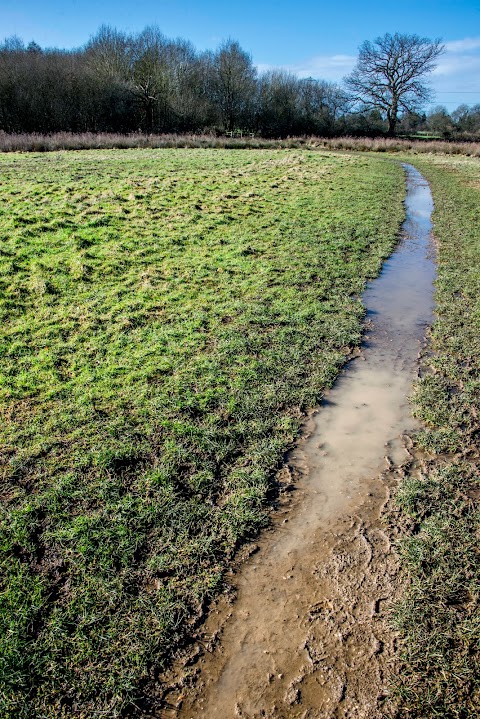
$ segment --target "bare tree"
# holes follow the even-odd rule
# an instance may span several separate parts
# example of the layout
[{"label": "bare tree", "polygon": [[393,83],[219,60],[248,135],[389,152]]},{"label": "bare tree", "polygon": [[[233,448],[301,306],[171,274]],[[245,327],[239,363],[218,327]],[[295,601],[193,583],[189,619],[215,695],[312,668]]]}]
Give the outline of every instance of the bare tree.
[{"label": "bare tree", "polygon": [[440,39],[432,40],[414,35],[396,33],[392,35],[388,33],[372,42],[366,41],[360,46],[357,64],[352,73],[344,81],[355,99],[364,110],[379,109],[388,121],[388,135],[394,135],[400,111],[411,112],[418,111],[424,103],[431,99],[432,93],[425,81],[425,76],[435,68],[435,61],[445,51]]},{"label": "bare tree", "polygon": [[87,48],[90,56],[92,65],[100,75],[122,84],[130,92],[140,108],[143,128],[149,133],[164,120],[167,111],[168,61],[169,42],[155,26],[149,26],[137,34],[127,34],[105,25],[100,28],[96,36],[91,39]]},{"label": "bare tree", "polygon": [[259,80],[257,116],[258,126],[263,137],[277,137],[295,133],[295,125],[299,114],[297,110],[299,95],[299,82],[296,76],[281,70],[276,70],[265,73]]},{"label": "bare tree", "polygon": [[480,133],[480,105],[478,104],[471,107],[461,103],[451,114],[451,117],[455,124],[458,131],[467,134],[476,134]]},{"label": "bare tree", "polygon": [[251,56],[241,48],[238,42],[231,40],[227,40],[220,47],[213,59],[214,74],[213,95],[219,107],[224,125],[227,130],[234,130],[238,122],[247,125],[250,118],[252,102],[256,88],[256,70],[252,63]]},{"label": "bare tree", "polygon": [[333,135],[336,129],[336,121],[340,114],[345,113],[349,105],[347,96],[344,90],[332,83],[311,78],[299,79],[300,93],[299,109],[302,126],[301,133],[310,134]]},{"label": "bare tree", "polygon": [[430,111],[427,116],[426,124],[429,131],[439,134],[444,138],[450,137],[454,129],[454,123],[446,107],[439,105]]}]

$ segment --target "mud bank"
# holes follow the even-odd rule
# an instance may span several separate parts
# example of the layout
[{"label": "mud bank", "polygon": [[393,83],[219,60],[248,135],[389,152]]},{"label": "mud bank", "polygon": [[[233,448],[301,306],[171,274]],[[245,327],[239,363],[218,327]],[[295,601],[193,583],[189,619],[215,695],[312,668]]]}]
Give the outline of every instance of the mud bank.
[{"label": "mud bank", "polygon": [[186,656],[163,681],[172,686],[159,717],[226,719],[233,717],[310,718],[383,717],[389,673],[395,660],[395,638],[385,620],[399,585],[396,561],[380,519],[393,484],[402,473],[402,466],[413,462],[401,437],[416,427],[407,399],[416,370],[416,362],[426,328],[432,321],[434,268],[430,217],[433,205],[428,185],[415,168],[406,165],[407,181],[406,215],[400,244],[384,265],[381,275],[367,286],[363,299],[367,309],[367,332],[360,356],[348,365],[307,424],[305,434],[284,469],[287,488],[292,475],[295,483],[276,515],[273,528],[260,539],[255,552],[230,579],[238,594],[234,603],[220,599],[206,623],[195,661]]}]

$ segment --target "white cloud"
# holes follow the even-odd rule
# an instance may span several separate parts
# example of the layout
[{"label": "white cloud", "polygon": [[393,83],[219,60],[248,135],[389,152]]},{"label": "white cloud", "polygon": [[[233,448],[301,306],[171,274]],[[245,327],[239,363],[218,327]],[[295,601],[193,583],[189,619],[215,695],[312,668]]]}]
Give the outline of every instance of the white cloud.
[{"label": "white cloud", "polygon": [[334,81],[340,81],[343,76],[351,72],[356,62],[356,57],[348,55],[338,54],[330,56],[316,56],[304,62],[293,66],[291,70],[301,77],[307,77],[311,76]]},{"label": "white cloud", "polygon": [[286,65],[271,65],[263,63],[257,65],[258,70],[261,72],[278,69],[289,71],[301,78],[312,77],[319,79],[335,82],[340,82],[344,76],[351,72],[356,62],[356,57],[344,54],[337,54],[330,56],[316,56],[294,64]]},{"label": "white cloud", "polygon": [[[432,76],[456,76],[460,77],[469,75],[469,78],[472,72],[480,70],[480,55],[465,55],[449,56],[447,53],[438,63],[437,67],[433,71]],[[477,79],[474,84],[480,88],[480,84]],[[455,83],[451,83],[453,88]]]},{"label": "white cloud", "polygon": [[257,63],[256,66],[258,72],[262,73],[273,70],[278,69],[285,69],[284,67],[280,68],[280,66],[271,65],[266,63]]},{"label": "white cloud", "polygon": [[446,41],[445,46],[448,53],[461,53],[470,51],[480,49],[480,38],[466,38],[461,40],[451,41]]},{"label": "white cloud", "polygon": [[445,103],[451,111],[455,105],[464,102],[468,104],[476,104],[480,102],[480,37],[470,37],[458,40],[445,42],[446,52],[439,59],[437,66],[432,74],[431,81],[432,87],[436,93],[436,103],[441,104]]}]

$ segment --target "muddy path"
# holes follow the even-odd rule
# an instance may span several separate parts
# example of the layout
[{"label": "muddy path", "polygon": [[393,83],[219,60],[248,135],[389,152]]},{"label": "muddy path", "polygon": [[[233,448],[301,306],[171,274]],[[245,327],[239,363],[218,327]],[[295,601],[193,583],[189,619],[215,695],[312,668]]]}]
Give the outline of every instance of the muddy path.
[{"label": "muddy path", "polygon": [[367,332],[360,356],[349,363],[307,424],[303,436],[283,471],[286,491],[270,531],[266,532],[230,579],[237,599],[221,598],[214,607],[204,627],[201,642],[162,679],[171,686],[158,717],[222,719],[268,717],[272,719],[326,719],[383,717],[389,675],[395,664],[395,637],[385,621],[399,588],[398,568],[391,547],[391,533],[386,533],[381,519],[392,487],[407,467],[414,472],[413,460],[402,436],[416,427],[407,399],[416,371],[416,362],[426,328],[432,321],[434,268],[430,217],[433,205],[428,185],[415,168],[406,165],[407,181],[406,216],[398,248],[385,263],[380,276],[368,285],[363,297],[367,310]]}]

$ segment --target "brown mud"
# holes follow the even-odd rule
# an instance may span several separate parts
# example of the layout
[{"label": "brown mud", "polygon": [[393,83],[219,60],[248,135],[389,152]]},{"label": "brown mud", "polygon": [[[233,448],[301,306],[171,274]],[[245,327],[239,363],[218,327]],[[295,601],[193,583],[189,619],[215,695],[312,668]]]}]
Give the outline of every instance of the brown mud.
[{"label": "brown mud", "polygon": [[388,678],[396,668],[395,635],[388,624],[388,614],[401,585],[396,558],[391,546],[392,530],[386,531],[382,519],[392,488],[405,471],[415,472],[415,461],[409,452],[407,434],[416,427],[407,399],[417,367],[417,360],[425,332],[432,319],[434,267],[430,217],[433,207],[429,186],[415,168],[406,165],[407,179],[406,217],[399,246],[384,265],[380,276],[369,284],[362,298],[367,308],[367,333],[359,357],[350,362],[305,426],[304,434],[279,476],[285,490],[271,527],[249,551],[250,556],[229,577],[237,595],[233,601],[229,592],[214,605],[203,628],[199,642],[161,679],[168,687],[159,717],[226,719],[267,717],[271,719],[377,719],[395,711],[391,702],[384,703],[388,693]]}]

